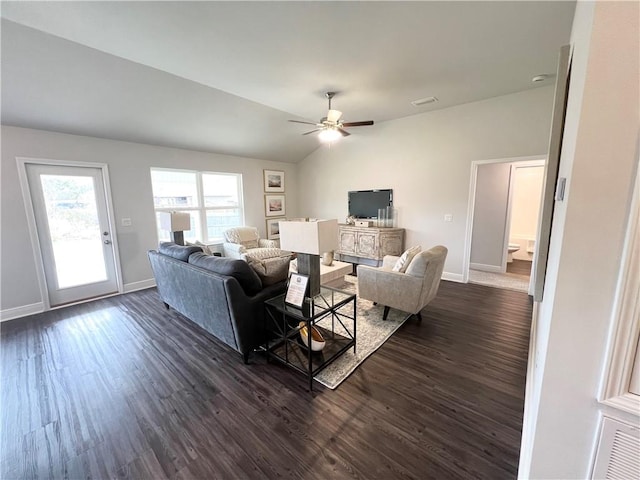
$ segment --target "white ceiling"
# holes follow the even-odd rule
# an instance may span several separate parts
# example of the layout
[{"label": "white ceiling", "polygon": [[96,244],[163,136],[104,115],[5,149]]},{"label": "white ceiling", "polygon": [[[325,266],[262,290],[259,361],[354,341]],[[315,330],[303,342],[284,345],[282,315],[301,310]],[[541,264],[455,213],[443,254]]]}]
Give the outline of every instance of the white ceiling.
[{"label": "white ceiling", "polygon": [[[314,135],[302,136],[307,126],[286,122],[291,118],[319,120],[328,110],[324,93],[330,89],[338,92],[332,107],[344,112],[344,121],[370,120],[384,121],[551,84],[560,46],[568,43],[575,2],[230,2],[2,2],[2,45],[2,123],[56,131],[291,162],[302,159],[320,145]],[[409,101],[434,95],[440,102],[415,108]],[[547,81],[533,85],[531,77],[543,73],[552,75]]]}]

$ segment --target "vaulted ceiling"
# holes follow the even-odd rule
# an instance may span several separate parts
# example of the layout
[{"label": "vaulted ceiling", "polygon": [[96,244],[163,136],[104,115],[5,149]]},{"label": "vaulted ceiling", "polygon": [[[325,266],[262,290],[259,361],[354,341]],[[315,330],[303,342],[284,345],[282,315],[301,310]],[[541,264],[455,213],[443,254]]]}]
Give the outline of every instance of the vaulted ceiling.
[{"label": "vaulted ceiling", "polygon": [[[290,119],[320,120],[328,111],[324,91],[338,91],[332,106],[344,112],[344,121],[375,119],[376,123],[483,99],[552,84],[560,45],[568,44],[575,2],[250,2],[2,2],[2,124],[296,163],[320,146],[315,135],[301,136],[308,126],[286,122]],[[439,102],[414,108],[410,101],[433,95]],[[533,75],[549,74],[546,81],[531,83]]]}]

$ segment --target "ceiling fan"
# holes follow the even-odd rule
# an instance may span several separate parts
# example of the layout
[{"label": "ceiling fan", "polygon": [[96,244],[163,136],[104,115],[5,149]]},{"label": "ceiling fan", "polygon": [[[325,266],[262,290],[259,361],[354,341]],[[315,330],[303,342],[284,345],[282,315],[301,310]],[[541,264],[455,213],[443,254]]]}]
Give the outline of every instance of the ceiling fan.
[{"label": "ceiling fan", "polygon": [[336,94],[336,92],[327,92],[325,95],[328,100],[328,111],[327,116],[320,119],[319,123],[306,121],[289,120],[289,122],[313,125],[319,127],[302,134],[303,135],[308,135],[315,132],[319,132],[319,137],[321,141],[333,141],[341,137],[349,136],[351,134],[343,128],[359,126],[367,126],[375,124],[373,120],[352,122],[344,122],[341,120],[342,112],[331,109],[331,103],[332,99]]}]

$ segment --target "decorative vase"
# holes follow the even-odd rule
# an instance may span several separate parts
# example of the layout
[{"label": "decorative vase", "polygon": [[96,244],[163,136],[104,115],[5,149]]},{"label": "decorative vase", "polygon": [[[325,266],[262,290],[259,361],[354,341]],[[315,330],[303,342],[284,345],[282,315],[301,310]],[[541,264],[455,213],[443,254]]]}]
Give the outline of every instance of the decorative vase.
[{"label": "decorative vase", "polygon": [[[324,338],[320,332],[315,326],[311,326],[311,351],[320,351],[324,348],[325,344]],[[300,335],[305,347],[309,348],[308,341],[308,333],[307,326],[306,322],[299,322],[300,331]]]},{"label": "decorative vase", "polygon": [[334,253],[333,251],[329,251],[322,254],[322,265],[329,266],[331,266],[333,262],[334,258]]}]

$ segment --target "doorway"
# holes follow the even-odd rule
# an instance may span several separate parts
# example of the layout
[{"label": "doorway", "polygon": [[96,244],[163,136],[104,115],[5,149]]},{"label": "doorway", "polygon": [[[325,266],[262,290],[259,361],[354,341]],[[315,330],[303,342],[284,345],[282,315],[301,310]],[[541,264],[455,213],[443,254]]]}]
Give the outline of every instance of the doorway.
[{"label": "doorway", "polygon": [[506,159],[474,162],[472,168],[466,254],[465,281],[501,288],[531,292],[532,262],[535,252],[545,161],[544,157],[507,158]]},{"label": "doorway", "polygon": [[41,268],[40,275],[45,307],[50,308],[117,293],[120,289],[119,272],[108,195],[106,166],[97,166],[89,164],[60,164],[44,161],[18,159],[22,165],[23,187],[26,191],[25,199],[28,205],[33,246]]}]

